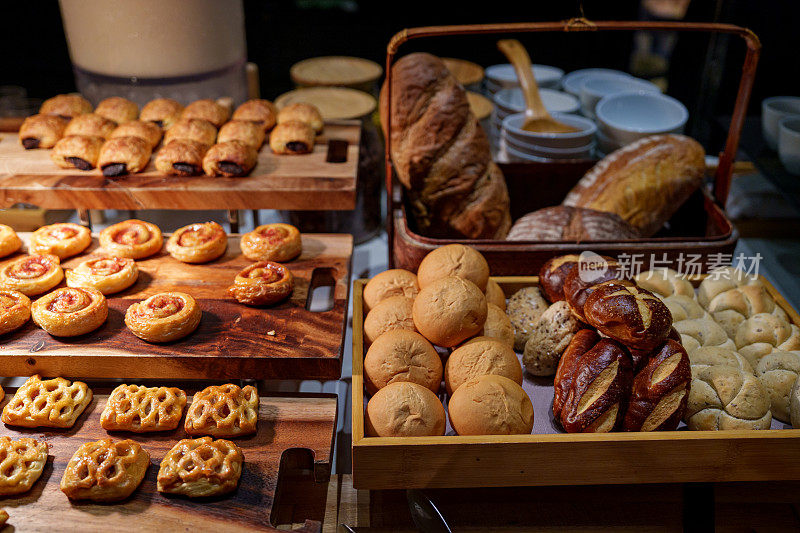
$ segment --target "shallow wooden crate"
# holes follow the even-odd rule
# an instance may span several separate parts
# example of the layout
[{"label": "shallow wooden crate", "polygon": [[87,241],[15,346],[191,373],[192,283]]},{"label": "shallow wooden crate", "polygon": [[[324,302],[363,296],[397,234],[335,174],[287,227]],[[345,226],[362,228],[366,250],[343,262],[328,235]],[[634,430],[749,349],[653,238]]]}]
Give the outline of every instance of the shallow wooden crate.
[{"label": "shallow wooden crate", "polygon": [[[317,139],[313,152],[305,155],[274,155],[267,144],[259,151],[257,164],[249,176],[241,178],[197,176],[187,177],[167,176],[156,171],[152,160],[143,173],[107,178],[99,170],[85,171],[58,168],[50,159],[51,150],[24,150],[15,133],[0,134],[0,208],[20,203],[27,203],[50,209],[279,209],[346,210],[355,208],[361,122],[352,120],[326,122],[324,131]],[[335,139],[347,142],[346,160],[342,162],[328,162],[329,142]]]},{"label": "shallow wooden crate", "polygon": [[[680,431],[644,433],[570,434],[564,433],[503,436],[379,437],[366,437],[364,428],[363,333],[363,289],[367,279],[354,282],[353,319],[352,444],[353,486],[359,489],[444,488],[522,486],[750,481],[800,480],[800,429],[780,429],[757,431]],[[508,296],[523,287],[538,284],[538,277],[494,277]],[[761,277],[767,289],[795,324],[800,325],[800,316],[765,278]],[[534,417],[549,417],[552,413],[537,410]]]},{"label": "shallow wooden crate", "polygon": [[[46,375],[72,375],[91,378],[236,379],[339,379],[345,330],[353,236],[341,234],[303,234],[303,252],[298,258],[285,264],[295,277],[295,290],[289,299],[274,306],[250,307],[239,303],[226,293],[236,274],[252,262],[241,254],[238,235],[229,235],[226,254],[211,263],[192,265],[175,260],[163,250],[157,255],[137,261],[140,272],[138,281],[131,288],[108,297],[109,315],[106,323],[97,330],[81,336],[68,338],[52,337],[30,321],[16,331],[0,336],[0,374],[4,376],[26,376],[37,372]],[[170,290],[184,291],[196,298],[203,313],[200,325],[191,335],[173,342],[154,344],[138,339],[124,325],[124,315],[129,305],[157,293]],[[332,308],[314,312],[309,308],[314,287],[331,286]],[[95,237],[87,252],[62,262],[63,268],[73,268],[89,256],[102,254]],[[0,261],[1,266],[21,255],[16,254]],[[20,233],[23,242],[27,244],[31,234]]]}]

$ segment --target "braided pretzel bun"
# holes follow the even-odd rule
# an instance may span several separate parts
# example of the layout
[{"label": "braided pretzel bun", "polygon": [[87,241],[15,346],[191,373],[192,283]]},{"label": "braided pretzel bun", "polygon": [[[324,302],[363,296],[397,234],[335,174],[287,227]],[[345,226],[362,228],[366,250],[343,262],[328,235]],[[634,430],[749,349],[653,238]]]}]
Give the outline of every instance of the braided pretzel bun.
[{"label": "braided pretzel bun", "polygon": [[552,258],[545,262],[539,270],[539,284],[544,292],[547,299],[552,303],[565,299],[564,292],[564,283],[568,274],[578,265],[580,259],[580,255],[570,254]]},{"label": "braided pretzel bun", "polygon": [[800,373],[800,351],[775,351],[764,356],[758,363],[755,373],[765,387],[770,400],[772,417],[784,422],[790,422],[791,394]]},{"label": "braided pretzel bun", "polygon": [[33,303],[31,311],[33,320],[36,324],[53,336],[77,336],[93,331],[105,323],[108,313],[108,308],[106,298],[99,290],[92,288],[67,287],[58,289],[45,295]]},{"label": "braided pretzel bun", "polygon": [[161,250],[163,240],[160,228],[154,224],[136,219],[131,219],[110,226],[101,231],[99,238],[100,244],[111,256],[125,258],[138,259],[154,255]]},{"label": "braided pretzel bun", "polygon": [[800,350],[800,328],[773,314],[767,313],[759,313],[745,320],[737,327],[734,339],[739,353],[747,359],[753,367],[757,367],[761,358],[776,350],[785,351]]},{"label": "braided pretzel bun", "polygon": [[686,278],[674,270],[667,268],[657,268],[639,274],[634,277],[634,281],[641,287],[649,291],[662,298],[664,298],[675,295],[682,295],[695,299],[694,287]]},{"label": "braided pretzel bun", "polygon": [[770,428],[772,417],[770,410],[770,401],[765,388],[759,379],[751,373],[740,368],[726,365],[711,365],[713,366],[692,367],[692,382],[685,416],[685,420],[690,430],[766,429]]}]

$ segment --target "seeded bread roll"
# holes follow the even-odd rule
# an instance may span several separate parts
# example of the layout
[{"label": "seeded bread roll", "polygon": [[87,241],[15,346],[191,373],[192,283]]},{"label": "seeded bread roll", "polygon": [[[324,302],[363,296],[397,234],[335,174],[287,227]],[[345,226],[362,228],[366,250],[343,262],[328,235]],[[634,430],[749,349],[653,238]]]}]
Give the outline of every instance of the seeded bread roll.
[{"label": "seeded bread roll", "polygon": [[488,310],[485,296],[473,282],[454,276],[449,276],[432,282],[420,290],[413,304],[413,318],[417,330],[431,342],[441,347],[452,347],[481,332],[487,318]]},{"label": "seeded bread roll", "polygon": [[499,375],[483,375],[466,381],[455,391],[449,401],[448,407],[451,424],[459,435],[492,435],[529,434],[533,428],[534,414],[533,407],[530,399],[521,386],[510,379]]},{"label": "seeded bread roll", "polygon": [[474,248],[460,244],[450,244],[438,248],[428,253],[419,265],[417,276],[420,288],[424,288],[425,286],[438,279],[449,276],[457,276],[473,282],[481,291],[485,291],[489,277],[489,267],[485,258]]},{"label": "seeded bread roll", "polygon": [[379,390],[389,384],[399,381],[408,381],[417,383],[435,392],[439,390],[442,378],[443,369],[440,357],[431,344],[418,333],[404,330],[391,330],[378,337],[369,348],[364,360],[364,377],[365,385],[369,394],[374,394]]},{"label": "seeded bread roll", "polygon": [[521,385],[523,379],[521,366],[514,351],[508,346],[497,340],[481,337],[482,340],[471,341],[458,348],[451,353],[445,366],[444,375],[445,384],[448,394],[452,395],[463,383],[478,376],[491,374],[504,376]]},{"label": "seeded bread roll", "polygon": [[431,436],[439,436],[444,435],[446,426],[444,407],[435,394],[423,386],[410,382],[396,382],[388,385],[377,392],[369,401],[366,408],[365,424],[367,436],[392,437]]},{"label": "seeded bread roll", "polygon": [[371,278],[364,288],[363,293],[363,300],[367,311],[375,306],[383,300],[390,297],[399,295],[414,299],[419,291],[419,287],[417,277],[414,273],[401,269],[391,269],[380,273]]},{"label": "seeded bread roll", "polygon": [[800,374],[800,351],[776,351],[764,356],[757,364],[756,373],[766,390],[770,400],[772,417],[783,422],[790,422],[791,398],[791,393]]},{"label": "seeded bread roll", "polygon": [[754,374],[754,370],[750,363],[737,352],[731,349],[713,346],[700,347],[689,353],[689,357],[691,366],[699,368],[709,366],[730,366],[735,367],[747,372]]},{"label": "seeded bread roll", "polygon": [[752,316],[741,323],[737,328],[734,339],[739,353],[747,359],[753,367],[757,367],[761,358],[774,351],[785,351],[800,350],[800,328],[771,313],[760,313]]},{"label": "seeded bread roll", "polygon": [[688,319],[674,322],[673,327],[677,330],[681,337],[681,342],[689,354],[701,347],[713,346],[732,350],[736,349],[735,345],[732,340],[728,338],[721,326],[714,321],[710,316],[706,315],[697,319]]},{"label": "seeded bread roll", "polygon": [[382,301],[372,309],[369,312],[364,322],[364,335],[367,346],[371,345],[372,342],[385,332],[398,329],[410,331],[416,331],[412,316],[413,300],[404,296],[393,296]]},{"label": "seeded bread roll", "polygon": [[700,367],[692,367],[693,378],[685,415],[685,420],[690,430],[766,429],[770,428],[772,417],[770,410],[770,401],[765,388],[759,379],[752,374],[737,367],[722,365]]},{"label": "seeded bread roll", "polygon": [[569,344],[577,331],[581,328],[581,324],[572,314],[567,303],[563,300],[553,304],[544,311],[534,326],[524,348],[523,357],[523,363],[530,374],[537,376],[551,376],[555,374],[561,355]]},{"label": "seeded bread roll", "polygon": [[797,379],[790,393],[790,397],[789,401],[790,405],[790,419],[792,427],[796,429],[800,428],[800,379]]},{"label": "seeded bread roll", "polygon": [[547,303],[544,299],[538,287],[526,287],[518,291],[509,298],[506,312],[514,328],[515,333],[514,342],[514,349],[518,351],[523,351],[526,343],[540,317],[548,307]]}]

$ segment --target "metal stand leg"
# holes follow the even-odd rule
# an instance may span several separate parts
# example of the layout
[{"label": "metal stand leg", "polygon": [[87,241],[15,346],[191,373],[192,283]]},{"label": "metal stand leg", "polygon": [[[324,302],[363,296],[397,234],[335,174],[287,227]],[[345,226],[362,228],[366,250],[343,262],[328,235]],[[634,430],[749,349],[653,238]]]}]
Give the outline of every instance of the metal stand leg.
[{"label": "metal stand leg", "polygon": [[704,532],[713,532],[715,529],[715,508],[714,483],[687,483],[683,485],[683,529],[685,533]]},{"label": "metal stand leg", "polygon": [[228,217],[229,223],[230,233],[239,233],[239,210],[228,210]]},{"label": "metal stand leg", "polygon": [[257,210],[251,210],[253,222],[253,225],[254,229],[260,225],[260,220],[259,211]]},{"label": "metal stand leg", "polygon": [[80,224],[90,229],[91,231],[92,225],[90,211],[87,209],[78,209],[77,211],[79,218]]}]

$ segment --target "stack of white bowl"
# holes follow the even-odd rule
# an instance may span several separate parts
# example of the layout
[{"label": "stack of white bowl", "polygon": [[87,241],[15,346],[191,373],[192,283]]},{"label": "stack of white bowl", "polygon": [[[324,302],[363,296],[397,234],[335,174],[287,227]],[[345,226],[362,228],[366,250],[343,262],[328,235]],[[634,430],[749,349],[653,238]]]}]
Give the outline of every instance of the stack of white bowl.
[{"label": "stack of white bowl", "polygon": [[[493,100],[494,104],[494,110],[491,117],[488,131],[490,139],[500,144],[502,122],[507,116],[524,111],[526,107],[522,90],[518,88],[502,89],[494,94]],[[571,95],[550,89],[540,89],[539,94],[546,109],[551,113],[562,113],[573,114],[579,112],[580,106],[578,99]]]},{"label": "stack of white bowl", "polygon": [[513,162],[540,162],[558,159],[588,159],[592,157],[595,144],[594,138],[597,128],[591,120],[576,115],[559,113],[552,114],[555,119],[577,128],[578,132],[566,133],[539,133],[526,131],[522,129],[525,119],[525,113],[517,113],[508,116],[503,119],[500,146],[500,158]]},{"label": "stack of white bowl", "polygon": [[[518,88],[520,85],[515,70],[511,64],[499,64],[490,66],[485,69],[484,87],[487,96],[491,99],[496,92],[506,88]],[[558,89],[565,72],[558,68],[550,66],[535,64],[531,67],[539,88]]]}]

